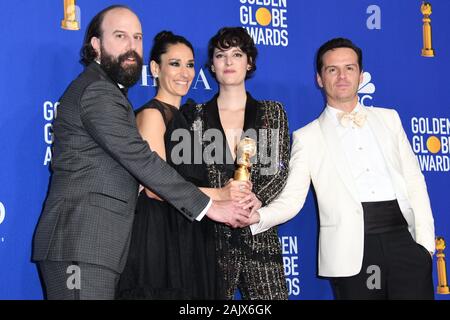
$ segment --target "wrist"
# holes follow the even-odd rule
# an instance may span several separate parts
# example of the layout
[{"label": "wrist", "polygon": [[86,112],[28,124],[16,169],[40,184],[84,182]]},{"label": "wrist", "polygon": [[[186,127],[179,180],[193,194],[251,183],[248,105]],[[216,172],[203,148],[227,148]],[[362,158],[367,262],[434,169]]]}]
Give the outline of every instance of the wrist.
[{"label": "wrist", "polygon": [[219,189],[219,193],[218,195],[219,199],[223,201],[230,200],[232,199],[229,197],[229,193],[226,187],[223,187]]},{"label": "wrist", "polygon": [[260,218],[261,218],[259,213],[257,209],[256,211],[254,211],[251,217],[251,224],[255,224],[255,225],[260,223]]}]

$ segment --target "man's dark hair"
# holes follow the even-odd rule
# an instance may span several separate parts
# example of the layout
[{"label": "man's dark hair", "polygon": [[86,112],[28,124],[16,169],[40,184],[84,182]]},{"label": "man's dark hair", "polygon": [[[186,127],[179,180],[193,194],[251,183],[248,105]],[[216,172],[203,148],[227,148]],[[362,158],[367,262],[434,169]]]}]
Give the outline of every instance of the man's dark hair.
[{"label": "man's dark hair", "polygon": [[316,66],[317,72],[320,76],[323,65],[323,57],[326,52],[339,48],[349,48],[353,50],[357,54],[358,60],[358,65],[361,72],[362,70],[362,50],[354,44],[351,40],[344,38],[335,38],[330,40],[325,43],[318,49],[316,59]]},{"label": "man's dark hair", "polygon": [[224,27],[219,30],[209,41],[208,48],[208,61],[206,64],[206,66],[214,78],[216,77],[214,71],[213,73],[211,67],[213,64],[214,51],[216,47],[221,50],[226,50],[232,47],[238,47],[247,55],[248,59],[251,69],[247,71],[246,75],[246,79],[250,78],[256,70],[256,60],[258,51],[253,40],[246,30],[242,27]]},{"label": "man's dark hair", "polygon": [[114,9],[120,8],[127,9],[133,11],[130,8],[124,5],[113,5],[104,9],[95,15],[95,16],[88,25],[84,39],[83,45],[80,51],[81,60],[80,61],[83,65],[87,66],[96,59],[98,54],[92,46],[91,41],[92,37],[101,38],[103,31],[101,28],[102,23],[107,12],[108,12]]}]

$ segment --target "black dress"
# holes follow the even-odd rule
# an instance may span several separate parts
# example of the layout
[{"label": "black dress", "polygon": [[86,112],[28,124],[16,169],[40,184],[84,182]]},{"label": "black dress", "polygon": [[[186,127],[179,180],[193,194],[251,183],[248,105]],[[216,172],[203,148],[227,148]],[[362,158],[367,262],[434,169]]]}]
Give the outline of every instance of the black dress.
[{"label": "black dress", "polygon": [[[142,190],[138,199],[127,263],[121,276],[117,291],[119,299],[215,299],[219,293],[216,287],[216,258],[214,240],[214,228],[212,222],[205,216],[201,222],[196,221],[192,222],[187,219],[167,202],[151,199]],[[138,112],[149,107],[161,111],[166,127],[165,139],[166,161],[174,168],[187,180],[200,187],[204,185],[206,180],[203,171],[188,163],[174,164],[171,154],[178,141],[171,141],[172,133],[178,129],[187,129],[187,124],[182,114],[174,107],[154,99],[136,111]]]}]

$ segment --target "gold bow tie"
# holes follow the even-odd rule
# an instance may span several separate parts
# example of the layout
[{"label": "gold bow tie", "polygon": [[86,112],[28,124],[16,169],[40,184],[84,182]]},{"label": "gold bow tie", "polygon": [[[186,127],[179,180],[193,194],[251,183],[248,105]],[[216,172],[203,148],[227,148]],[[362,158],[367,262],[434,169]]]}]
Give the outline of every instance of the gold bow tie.
[{"label": "gold bow tie", "polygon": [[351,112],[353,113],[346,112],[337,114],[338,119],[342,126],[345,127],[349,127],[352,123],[358,127],[362,127],[366,121],[366,117],[367,117],[365,113],[361,111],[357,112]]}]

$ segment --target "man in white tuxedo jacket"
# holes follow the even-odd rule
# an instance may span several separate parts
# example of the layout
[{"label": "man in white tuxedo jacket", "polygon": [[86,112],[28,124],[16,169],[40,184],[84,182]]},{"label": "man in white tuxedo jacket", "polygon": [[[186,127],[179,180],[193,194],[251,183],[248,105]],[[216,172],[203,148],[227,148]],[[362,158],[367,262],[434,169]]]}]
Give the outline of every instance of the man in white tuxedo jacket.
[{"label": "man in white tuxedo jacket", "polygon": [[[320,225],[318,256],[319,275],[330,278],[335,297],[339,299],[433,299],[432,268],[432,257],[435,245],[434,224],[425,181],[396,111],[382,108],[364,108],[358,102],[357,89],[362,80],[362,51],[348,39],[338,38],[327,42],[318,51],[316,64],[318,85],[324,90],[327,102],[326,108],[319,118],[293,133],[293,144],[290,165],[290,171],[286,186],[279,196],[267,206],[260,209],[253,219],[258,222],[250,226],[254,235],[286,221],[296,215],[303,205],[312,180],[318,201]],[[379,282],[373,283],[367,280],[378,270],[381,277]]]}]

